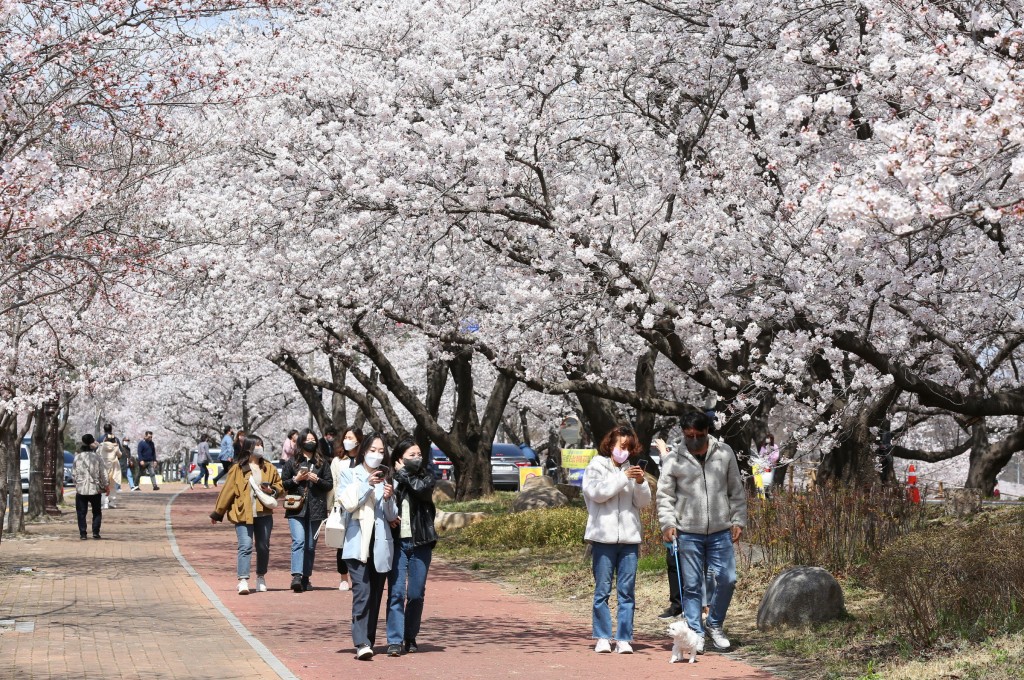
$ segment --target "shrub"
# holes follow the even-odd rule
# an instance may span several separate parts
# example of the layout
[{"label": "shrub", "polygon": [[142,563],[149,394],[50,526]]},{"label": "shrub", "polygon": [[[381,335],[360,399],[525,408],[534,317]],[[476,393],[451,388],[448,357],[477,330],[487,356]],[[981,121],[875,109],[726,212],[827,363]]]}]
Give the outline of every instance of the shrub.
[{"label": "shrub", "polygon": [[977,521],[967,525],[927,529],[893,542],[878,557],[874,565],[874,577],[878,588],[886,594],[895,624],[916,647],[924,647],[934,642],[943,634],[977,640],[996,633],[1013,632],[1024,629],[1024,557],[1020,554],[1024,541],[1024,512],[1010,515],[1009,521]]},{"label": "shrub", "polygon": [[475,548],[494,549],[505,549],[545,547],[582,547],[587,515],[586,509],[569,507],[550,509],[541,509],[491,517],[462,529],[448,539],[457,544]]},{"label": "shrub", "polygon": [[923,506],[909,503],[902,489],[881,486],[868,489],[853,487],[829,487],[806,493],[778,494],[769,499],[748,498],[749,521],[743,540],[760,550],[760,563],[773,572],[794,565],[820,566],[835,573],[845,572],[854,567],[865,564],[885,546],[894,540],[924,525],[926,514]]}]

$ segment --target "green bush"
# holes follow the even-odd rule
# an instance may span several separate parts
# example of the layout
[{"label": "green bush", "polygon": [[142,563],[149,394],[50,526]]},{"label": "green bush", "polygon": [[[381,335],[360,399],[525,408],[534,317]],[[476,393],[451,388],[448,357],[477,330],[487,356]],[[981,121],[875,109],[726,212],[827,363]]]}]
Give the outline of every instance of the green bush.
[{"label": "green bush", "polygon": [[448,540],[463,546],[486,549],[508,549],[550,547],[582,547],[587,517],[586,509],[568,507],[550,509],[542,509],[489,517],[482,521],[464,528],[453,534]]},{"label": "green bush", "polygon": [[969,524],[923,530],[895,541],[878,555],[873,571],[877,587],[885,593],[893,614],[894,623],[916,647],[924,647],[943,637],[959,637],[976,640],[1000,633],[1014,632],[1024,629],[1024,556],[1020,553],[1024,542],[1024,512],[1008,514],[1009,519],[976,521]]}]

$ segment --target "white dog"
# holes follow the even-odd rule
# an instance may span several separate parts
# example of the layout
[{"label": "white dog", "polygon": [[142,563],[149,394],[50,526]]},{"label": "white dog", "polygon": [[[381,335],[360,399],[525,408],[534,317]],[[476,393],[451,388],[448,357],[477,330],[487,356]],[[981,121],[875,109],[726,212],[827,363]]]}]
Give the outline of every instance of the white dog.
[{"label": "white dog", "polygon": [[669,624],[667,632],[673,639],[672,655],[670,659],[670,663],[674,663],[683,661],[685,656],[689,655],[689,663],[695,663],[697,646],[700,641],[700,635],[692,630],[685,620],[679,620]]}]

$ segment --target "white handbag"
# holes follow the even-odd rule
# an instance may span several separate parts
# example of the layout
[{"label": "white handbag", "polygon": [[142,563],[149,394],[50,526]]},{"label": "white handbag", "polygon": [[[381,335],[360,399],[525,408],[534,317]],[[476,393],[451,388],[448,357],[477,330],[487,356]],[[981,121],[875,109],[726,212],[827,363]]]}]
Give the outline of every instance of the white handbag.
[{"label": "white handbag", "polygon": [[345,539],[346,527],[349,513],[343,512],[339,505],[335,505],[333,509],[325,521],[325,542],[328,547],[339,549],[343,547]]},{"label": "white handbag", "polygon": [[252,476],[249,477],[249,483],[256,497],[265,509],[273,509],[278,506],[278,502],[276,498],[262,491],[256,483]]}]

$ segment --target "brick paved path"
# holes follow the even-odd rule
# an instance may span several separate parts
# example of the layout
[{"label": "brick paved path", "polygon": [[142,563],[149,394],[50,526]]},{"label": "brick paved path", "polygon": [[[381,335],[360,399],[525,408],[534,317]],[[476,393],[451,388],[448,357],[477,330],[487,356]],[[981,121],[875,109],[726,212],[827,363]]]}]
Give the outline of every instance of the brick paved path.
[{"label": "brick paved path", "polygon": [[[104,512],[104,541],[79,541],[72,511],[55,523],[31,526],[32,538],[3,540],[0,551],[0,678],[300,678],[307,680],[326,678],[517,678],[563,680],[574,676],[597,680],[623,677],[770,680],[770,675],[723,656],[708,653],[695,664],[668,664],[668,638],[637,639],[633,656],[593,654],[588,621],[580,621],[437,562],[431,567],[419,654],[392,659],[380,654],[369,663],[354,661],[349,626],[351,594],[338,591],[333,551],[320,546],[311,593],[295,594],[288,590],[288,527],[282,516],[275,517],[267,593],[238,596],[235,589],[235,538],[231,525],[212,526],[206,516],[214,502],[214,490],[184,492],[166,509],[180,485],[170,483],[160,490],[126,493],[124,508]],[[175,542],[196,580],[176,558],[164,521],[169,513]],[[382,652],[385,638],[382,614],[377,638]]]}]

